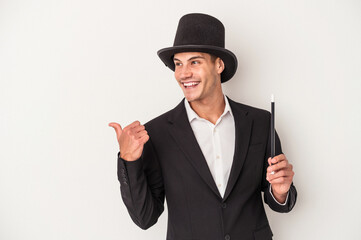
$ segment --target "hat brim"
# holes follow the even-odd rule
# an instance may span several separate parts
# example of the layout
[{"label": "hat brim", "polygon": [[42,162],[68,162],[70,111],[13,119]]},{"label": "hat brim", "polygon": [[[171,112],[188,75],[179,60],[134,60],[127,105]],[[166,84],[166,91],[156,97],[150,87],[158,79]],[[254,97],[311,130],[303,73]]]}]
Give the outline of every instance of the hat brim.
[{"label": "hat brim", "polygon": [[221,74],[221,82],[223,83],[227,81],[233,77],[237,69],[238,62],[236,56],[230,51],[224,48],[214,46],[204,45],[185,45],[181,46],[176,46],[162,49],[157,52],[158,55],[165,65],[173,71],[175,70],[175,67],[173,59],[174,54],[182,52],[202,52],[211,54],[216,56],[222,59],[225,65],[225,69]]}]

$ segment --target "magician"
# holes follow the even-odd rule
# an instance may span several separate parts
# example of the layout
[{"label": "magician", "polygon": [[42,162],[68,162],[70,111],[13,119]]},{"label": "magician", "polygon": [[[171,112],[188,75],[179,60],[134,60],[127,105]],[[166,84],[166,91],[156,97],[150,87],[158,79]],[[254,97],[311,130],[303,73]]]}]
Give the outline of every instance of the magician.
[{"label": "magician", "polygon": [[293,168],[282,151],[280,140],[276,132],[275,157],[270,158],[270,122],[271,116],[268,111],[236,102],[224,95],[221,84],[231,79],[235,74],[237,67],[237,58],[233,53],[225,48],[225,28],[219,20],[207,14],[192,13],[183,16],[179,22],[173,46],[159,50],[158,55],[165,65],[173,71],[177,82],[185,96],[175,108],[142,125],[138,120],[123,128],[117,123],[113,122],[108,124],[115,129],[119,145],[118,160],[118,177],[122,199],[134,223],[144,230],[155,224],[164,210],[164,201],[167,200],[168,211],[167,240],[270,240],[273,235],[266,215],[262,198],[263,193],[265,203],[274,211],[284,213],[292,210],[296,202],[297,194],[293,181]]}]

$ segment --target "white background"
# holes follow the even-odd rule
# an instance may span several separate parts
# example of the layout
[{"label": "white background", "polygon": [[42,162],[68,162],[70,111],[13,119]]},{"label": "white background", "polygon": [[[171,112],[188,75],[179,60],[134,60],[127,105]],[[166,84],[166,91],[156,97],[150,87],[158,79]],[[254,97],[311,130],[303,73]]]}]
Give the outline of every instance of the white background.
[{"label": "white background", "polygon": [[183,97],[171,71],[165,67],[156,54],[159,49],[172,46],[179,17],[190,12],[208,13],[220,19],[226,27],[226,47],[238,55],[239,67],[234,79],[223,85],[225,93],[235,101],[270,110],[270,95],[274,92],[276,99],[276,126],[282,142],[284,152],[293,165],[296,173],[294,181],[298,191],[298,202],[290,214],[273,213],[266,207],[275,240],[336,239],[361,239],[361,189],[359,181],[361,162],[360,151],[361,123],[361,2],[357,0],[310,0],[294,1],[284,0],[234,1],[194,0],[172,1],[67,0],[63,1],[47,0],[0,0],[0,240],[35,239],[39,240],[88,239],[166,239],[167,211],[163,213],[156,225],[146,231],[141,230],[131,220],[121,199],[116,172],[116,156],[118,149],[114,130],[107,125],[113,121],[126,125],[137,119],[144,123],[175,106]]}]

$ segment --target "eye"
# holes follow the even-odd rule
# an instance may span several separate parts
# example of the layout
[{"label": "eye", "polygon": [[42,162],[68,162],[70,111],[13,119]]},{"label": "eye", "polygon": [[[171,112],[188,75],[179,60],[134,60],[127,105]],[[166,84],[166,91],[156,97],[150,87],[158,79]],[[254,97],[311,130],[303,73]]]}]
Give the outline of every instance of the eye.
[{"label": "eye", "polygon": [[199,64],[199,61],[197,60],[195,60],[190,63],[192,64]]},{"label": "eye", "polygon": [[179,62],[175,62],[175,66],[180,66],[183,65]]}]

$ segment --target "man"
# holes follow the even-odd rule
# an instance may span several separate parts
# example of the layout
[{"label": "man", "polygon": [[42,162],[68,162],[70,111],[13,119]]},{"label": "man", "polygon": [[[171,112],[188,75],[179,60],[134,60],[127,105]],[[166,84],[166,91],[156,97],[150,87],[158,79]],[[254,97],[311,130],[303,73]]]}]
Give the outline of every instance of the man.
[{"label": "man", "polygon": [[264,199],[271,209],[280,212],[289,212],[296,202],[296,190],[292,183],[294,172],[286,157],[282,153],[280,142],[276,133],[276,156],[270,159],[270,114],[266,111],[235,102],[223,95],[221,84],[233,76],[237,67],[237,59],[233,53],[224,48],[224,26],[218,19],[204,14],[187,14],[180,19],[173,47],[162,49],[157,52],[162,61],[171,69],[175,71],[175,77],[185,96],[179,105],[172,110],[152,120],[143,126],[137,121],[122,129],[118,123],[109,123],[116,131],[120,149],[118,156],[118,178],[120,182],[122,198],[133,221],[143,229],[147,229],[157,222],[158,218],[164,209],[164,199],[167,198],[168,212],[168,222],[167,239],[196,239],[200,240],[239,239],[272,239],[272,233],[264,209],[261,192],[264,192]]}]

